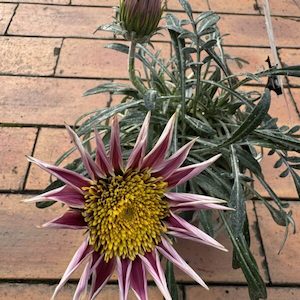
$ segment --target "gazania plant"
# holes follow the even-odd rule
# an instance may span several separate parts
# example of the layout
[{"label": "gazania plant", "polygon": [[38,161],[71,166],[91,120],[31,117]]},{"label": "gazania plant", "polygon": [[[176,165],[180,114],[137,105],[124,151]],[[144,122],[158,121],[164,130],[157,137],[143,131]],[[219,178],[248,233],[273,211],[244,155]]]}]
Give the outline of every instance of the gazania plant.
[{"label": "gazania plant", "polygon": [[[246,210],[246,201],[253,199],[264,204],[277,224],[287,228],[294,227],[294,221],[286,203],[282,202],[265,178],[260,162],[263,155],[272,155],[278,158],[274,167],[286,166],[280,177],[291,176],[300,196],[300,178],[297,171],[300,167],[300,157],[299,127],[277,126],[277,119],[268,114],[274,92],[280,93],[279,76],[300,76],[300,66],[281,68],[274,67],[254,74],[233,74],[227,64],[232,58],[225,53],[218,25],[219,16],[210,11],[195,15],[187,0],[179,0],[186,13],[186,18],[181,20],[171,13],[162,14],[164,5],[160,0],[121,0],[116,17],[112,24],[102,25],[99,29],[113,32],[117,36],[124,38],[129,44],[116,43],[108,44],[108,48],[128,55],[128,70],[129,84],[105,83],[85,92],[85,96],[102,93],[123,96],[119,104],[82,115],[68,131],[75,146],[57,159],[54,166],[31,157],[30,161],[56,177],[41,195],[27,201],[36,203],[37,208],[45,208],[58,202],[68,208],[64,214],[45,224],[44,227],[85,229],[84,240],[72,259],[55,291],[53,299],[72,274],[82,263],[84,267],[73,299],[94,299],[116,270],[120,291],[120,299],[126,299],[130,288],[134,291],[138,299],[147,300],[147,285],[146,272],[151,275],[165,299],[179,299],[173,265],[181,269],[202,286],[208,287],[185,261],[176,250],[177,239],[188,239],[225,251],[227,250],[213,238],[218,233],[227,234],[232,242],[232,267],[241,269],[248,283],[250,299],[267,299],[266,287],[250,249],[249,227]],[[157,34],[170,35],[173,56],[166,60],[153,50],[151,41]],[[75,149],[79,150],[80,157],[64,167],[59,166]],[[248,83],[260,83],[263,77],[268,82],[261,93]],[[269,199],[264,198],[253,182],[258,181],[269,195]],[[143,73],[135,71],[137,59],[143,67]]]}]

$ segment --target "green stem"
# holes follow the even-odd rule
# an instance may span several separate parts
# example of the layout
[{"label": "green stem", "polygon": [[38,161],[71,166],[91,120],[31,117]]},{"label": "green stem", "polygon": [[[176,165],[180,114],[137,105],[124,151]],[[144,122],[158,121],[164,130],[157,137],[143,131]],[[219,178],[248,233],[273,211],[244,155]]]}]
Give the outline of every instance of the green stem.
[{"label": "green stem", "polygon": [[133,36],[132,38],[129,51],[128,64],[128,68],[129,78],[132,83],[140,93],[140,94],[144,95],[145,94],[147,90],[146,88],[142,82],[135,74],[135,52],[137,43]]}]

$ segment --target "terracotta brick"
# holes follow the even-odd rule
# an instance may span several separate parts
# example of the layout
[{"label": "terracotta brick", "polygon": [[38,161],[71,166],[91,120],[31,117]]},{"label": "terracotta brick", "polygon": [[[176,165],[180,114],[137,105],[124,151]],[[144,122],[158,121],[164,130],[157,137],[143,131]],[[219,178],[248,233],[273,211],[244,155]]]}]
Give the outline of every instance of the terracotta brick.
[{"label": "terracotta brick", "polygon": [[[11,300],[23,299],[38,300],[45,299],[49,299],[53,293],[56,285],[36,284],[23,284],[5,283],[0,285],[0,298],[2,295],[2,299]],[[117,285],[106,285],[97,297],[96,300],[119,300],[119,289]],[[63,300],[68,300],[72,298],[76,288],[76,284],[67,284],[58,295],[56,299]],[[159,300],[163,298],[160,293],[156,287],[148,287],[149,300]],[[136,298],[131,290],[128,296],[128,300],[135,300]]]},{"label": "terracotta brick", "polygon": [[[215,282],[246,282],[241,269],[236,270],[232,269],[232,245],[225,231],[222,231],[215,239],[225,246],[230,252],[225,252],[187,240],[179,240],[179,241],[176,247],[178,251],[196,272],[202,277],[204,281]],[[260,244],[256,236],[254,229],[254,224],[256,220],[253,209],[252,202],[248,202],[247,208],[251,233],[251,249],[256,259],[262,276],[267,282],[267,278],[264,269],[263,262],[264,258],[261,254]],[[176,268],[176,279],[182,281],[187,281],[191,282],[193,280],[187,275]]]},{"label": "terracotta brick", "polygon": [[259,12],[255,5],[255,1],[253,0],[245,0],[241,1],[237,0],[228,2],[224,1],[214,0],[208,0],[210,8],[210,9],[219,13],[234,13],[239,14],[237,13],[250,14],[258,14]]},{"label": "terracotta brick", "polygon": [[[209,291],[204,290],[197,286],[186,286],[186,300],[191,300],[204,298],[207,300],[237,300],[235,299],[244,300],[248,300],[249,298],[248,291],[246,287],[211,287]],[[271,288],[267,288],[268,295],[268,299],[273,300],[281,300],[285,299],[292,300],[298,300],[300,296],[300,288],[285,288],[273,287]]]},{"label": "terracotta brick", "polygon": [[[290,234],[284,248],[278,256],[278,254],[284,235],[285,228],[276,224],[265,207],[261,203],[256,203],[257,208],[258,220],[268,264],[271,278],[273,284],[297,284],[300,280],[300,260],[299,256],[300,238],[299,234],[293,235]],[[299,202],[290,202],[290,208],[293,212],[293,217],[296,223],[299,224],[300,217]]]},{"label": "terracotta brick", "polygon": [[21,189],[23,185],[24,180],[28,165],[25,155],[31,155],[36,134],[37,130],[33,128],[26,128],[2,127],[0,130],[0,138],[1,142],[0,147],[1,156],[0,173],[0,189],[8,190],[11,189]]},{"label": "terracotta brick", "polygon": [[93,80],[67,79],[46,78],[14,77],[4,76],[1,79],[2,92],[0,95],[0,111],[2,111],[1,122],[31,124],[49,124],[62,125],[65,123],[72,124],[82,114],[96,109],[105,107],[109,98],[109,94],[103,94],[86,97],[82,97],[83,93],[87,90],[96,86],[104,82]]},{"label": "terracotta brick", "polygon": [[65,209],[60,205],[54,205],[47,209],[37,209],[34,204],[21,203],[20,201],[29,196],[21,195],[6,195],[2,194],[0,200],[0,205],[1,217],[0,222],[1,226],[0,253],[2,257],[1,264],[1,279],[31,278],[41,278],[58,279],[63,273],[70,260],[81,243],[83,238],[83,232],[81,231],[46,229],[37,228],[37,226],[42,224],[62,214]]},{"label": "terracotta brick", "polygon": [[100,25],[111,22],[113,13],[112,13],[111,9],[87,7],[61,6],[21,4],[18,9],[11,24],[8,32],[13,35],[36,36],[65,37],[105,37],[112,36],[111,34],[101,31],[94,32]]},{"label": "terracotta brick", "polygon": [[[224,45],[245,46],[269,46],[269,42],[266,29],[264,17],[262,16],[222,15],[219,24],[220,30],[222,34],[231,34],[224,37]],[[293,19],[277,17],[273,17],[272,20],[276,45],[279,47],[285,47],[289,46],[294,47],[299,47],[300,27],[300,23]]]},{"label": "terracotta brick", "polygon": [[[207,5],[207,0],[190,0],[189,2],[192,7],[193,11],[205,11],[209,10],[208,3]],[[167,8],[173,10],[182,10],[183,12],[183,9],[181,5],[178,0],[168,0],[167,3]]]},{"label": "terracotta brick", "polygon": [[[91,77],[94,78],[127,78],[127,55],[110,49],[104,48],[107,44],[114,42],[115,41],[87,40],[68,39],[64,41],[58,65],[56,72],[57,76]],[[162,57],[170,57],[170,45],[166,43],[155,43],[155,50],[162,49]],[[141,71],[141,64],[137,63],[137,69]]]},{"label": "terracotta brick", "polygon": [[[292,96],[298,109],[298,113],[300,110],[300,90],[298,89],[293,89],[291,90]],[[299,120],[297,124],[299,124],[300,123]]]},{"label": "terracotta brick", "polygon": [[[11,0],[8,2],[19,3],[25,3],[42,4],[47,4],[62,5],[66,5],[70,3],[70,0]],[[7,2],[4,0],[0,0],[0,2]]]},{"label": "terracotta brick", "polygon": [[[288,66],[299,65],[299,61],[300,49],[279,49],[279,54],[281,62],[282,62],[282,66]],[[289,83],[295,85],[300,85],[300,78],[290,76],[289,79]]]},{"label": "terracotta brick", "polygon": [[26,37],[0,37],[0,54],[2,58],[0,62],[0,72],[5,74],[24,75],[53,75],[58,55],[62,41],[61,39],[28,38]]},{"label": "terracotta brick", "polygon": [[2,35],[5,33],[11,19],[14,13],[16,6],[15,4],[1,4],[0,2],[0,34]]},{"label": "terracotta brick", "polygon": [[103,6],[112,7],[120,5],[118,0],[71,0],[72,5],[76,5],[95,6]]},{"label": "terracotta brick", "polygon": [[[269,0],[270,9],[272,15],[289,16],[299,16],[300,14],[300,6],[298,2],[299,1],[291,0],[283,0],[279,1],[275,0]],[[264,0],[258,0],[259,7],[263,12],[263,6]]]},{"label": "terracotta brick", "polygon": [[[66,151],[73,147],[73,144],[71,143],[69,135],[65,129],[60,129],[42,128],[39,135],[35,149],[34,153],[34,157],[35,157],[49,163],[54,164],[57,159]],[[38,167],[32,163],[26,185],[26,189],[43,190],[51,182],[49,181],[50,177],[49,174]],[[73,161],[73,159],[80,157],[76,150],[68,159],[63,162],[62,166]]]},{"label": "terracotta brick", "polygon": [[[258,48],[236,47],[224,47],[225,54],[227,54],[233,58],[240,58],[248,62],[248,64],[242,62],[243,65],[242,68],[233,60],[228,60],[228,65],[231,71],[235,74],[252,73],[256,73],[268,69],[268,65],[265,61],[268,56],[272,57],[271,50],[268,48]],[[260,79],[260,82],[255,81],[251,81],[252,84],[266,84],[267,78],[265,77]],[[240,77],[240,79],[242,78],[244,77]]]}]

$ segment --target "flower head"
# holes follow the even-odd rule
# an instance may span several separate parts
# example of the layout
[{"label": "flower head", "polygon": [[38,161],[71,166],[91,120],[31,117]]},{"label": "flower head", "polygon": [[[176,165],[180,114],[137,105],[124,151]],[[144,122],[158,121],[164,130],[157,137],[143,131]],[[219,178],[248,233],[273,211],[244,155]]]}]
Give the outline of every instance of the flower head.
[{"label": "flower head", "polygon": [[161,19],[162,14],[163,10],[161,0],[120,0],[120,8],[119,21],[121,22],[121,26],[126,30],[130,39],[133,33],[137,39],[143,39],[152,35],[156,30]]},{"label": "flower head", "polygon": [[114,118],[112,126],[109,153],[107,153],[100,135],[95,131],[96,149],[95,161],[82,145],[79,138],[71,128],[66,127],[79,152],[89,177],[86,177],[72,171],[45,163],[32,157],[29,160],[63,181],[64,186],[27,200],[29,202],[36,202],[50,199],[65,203],[69,208],[63,215],[43,225],[45,227],[80,229],[86,229],[86,237],[72,259],[54,293],[54,297],[81,263],[86,263],[73,299],[79,299],[88,287],[89,278],[92,279],[88,299],[94,299],[116,269],[120,288],[120,299],[127,299],[128,291],[131,287],[139,299],[147,299],[147,289],[146,270],[151,275],[165,298],[171,300],[166,281],[160,262],[159,253],[192,277],[197,282],[207,288],[203,281],[180,256],[173,247],[169,237],[189,239],[223,250],[224,247],[208,235],[178,216],[177,212],[205,209],[228,209],[218,204],[225,201],[202,195],[172,192],[171,189],[187,181],[201,172],[216,160],[219,155],[201,163],[181,167],[195,141],[188,143],[167,159],[166,155],[172,138],[175,116],[170,119],[160,137],[151,151],[146,155],[146,151],[150,114],[148,112],[133,149],[126,163],[123,161],[120,142],[118,119]]}]

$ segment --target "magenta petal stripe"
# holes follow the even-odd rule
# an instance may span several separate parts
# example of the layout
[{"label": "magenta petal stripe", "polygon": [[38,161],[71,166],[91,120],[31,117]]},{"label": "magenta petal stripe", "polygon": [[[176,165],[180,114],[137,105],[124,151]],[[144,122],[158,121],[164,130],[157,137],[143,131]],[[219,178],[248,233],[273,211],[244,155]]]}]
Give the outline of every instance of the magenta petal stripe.
[{"label": "magenta petal stripe", "polygon": [[100,170],[99,169],[88,152],[86,151],[81,142],[79,138],[75,132],[67,125],[66,124],[66,128],[68,132],[76,147],[80,153],[82,160],[83,163],[91,179],[95,180],[101,176]]},{"label": "magenta petal stripe", "polygon": [[71,186],[79,191],[83,194],[83,191],[80,189],[85,186],[89,186],[91,182],[91,180],[77,173],[67,169],[62,168],[52,165],[45,163],[39,160],[32,157],[28,157],[28,160],[33,163],[34,163],[44,170],[53,175],[62,181]]},{"label": "magenta petal stripe", "polygon": [[80,211],[74,210],[70,210],[66,212],[63,215],[48,222],[42,225],[42,227],[55,228],[77,229],[83,229],[87,227],[87,225]]},{"label": "magenta petal stripe", "polygon": [[220,157],[221,155],[219,154],[201,163],[186,166],[178,169],[168,178],[166,180],[168,183],[169,188],[179,185],[184,183],[190,179],[196,176],[208,167]]},{"label": "magenta petal stripe", "polygon": [[163,166],[160,170],[156,171],[153,172],[153,175],[157,177],[162,177],[165,179],[169,177],[178,167],[182,165],[182,164],[185,160],[190,150],[195,142],[195,140],[193,140],[188,143],[182,147],[162,164]]},{"label": "magenta petal stripe", "polygon": [[57,294],[60,290],[65,284],[68,280],[72,274],[87,257],[93,252],[93,248],[92,247],[88,245],[88,238],[86,238],[82,244],[76,252],[68,266],[58,285],[55,290],[51,300],[54,300]]},{"label": "magenta petal stripe", "polygon": [[126,258],[127,259],[122,259],[118,257],[116,258],[117,264],[118,279],[120,294],[120,300],[127,300],[127,298],[130,286],[130,282],[132,266],[132,261]]},{"label": "magenta petal stripe", "polygon": [[172,213],[171,213],[170,217],[164,222],[167,224],[168,230],[178,232],[184,235],[187,240],[190,236],[194,239],[198,239],[198,242],[208,245],[209,245],[223,251],[227,251],[224,246],[219,243],[214,239],[204,232],[202,231],[198,228],[192,225],[180,217]]},{"label": "magenta petal stripe", "polygon": [[147,140],[149,125],[151,113],[149,112],[148,112],[144,121],[137,139],[134,147],[128,159],[126,167],[126,170],[131,169],[140,169],[141,163],[144,157],[147,145]]},{"label": "magenta petal stripe", "polygon": [[115,116],[112,123],[111,130],[110,150],[110,160],[112,165],[115,172],[120,170],[123,166],[122,165],[122,154],[120,142],[120,134],[119,123],[117,117],[118,116]]},{"label": "magenta petal stripe", "polygon": [[73,297],[73,300],[80,300],[81,297],[83,293],[86,294],[87,294],[88,285],[88,281],[90,277],[91,273],[92,258],[91,260],[90,258],[86,265],[78,283],[76,290]]},{"label": "magenta petal stripe", "polygon": [[103,174],[104,177],[106,177],[106,175],[114,175],[113,169],[111,163],[108,158],[106,153],[104,144],[102,139],[98,132],[95,129],[94,134],[95,132],[96,148],[96,163],[99,168]]},{"label": "magenta petal stripe", "polygon": [[139,256],[147,270],[150,274],[166,300],[172,300],[171,296],[168,289],[165,276],[161,266],[160,259],[158,253],[156,249],[154,249],[152,253],[146,253],[144,256],[140,255]]},{"label": "magenta petal stripe", "polygon": [[37,202],[51,200],[57,201],[66,204],[71,207],[78,208],[82,208],[84,205],[84,198],[82,194],[78,192],[78,189],[74,189],[73,187],[66,185],[58,188],[42,194],[32,198],[24,200],[24,202]]},{"label": "magenta petal stripe", "polygon": [[204,282],[196,273],[183,259],[176,251],[170,243],[164,238],[162,238],[162,242],[159,247],[158,245],[157,247],[158,251],[175,265],[201,285],[205,288],[208,289],[207,285]]},{"label": "magenta petal stripe", "polygon": [[107,282],[111,276],[114,270],[115,266],[115,258],[111,259],[107,262],[104,261],[103,256],[104,255],[101,255],[98,261],[95,265],[95,269],[93,273],[91,288],[91,300],[94,300],[99,293]]},{"label": "magenta petal stripe", "polygon": [[132,263],[131,277],[130,279],[131,287],[139,300],[148,300],[147,285],[147,280],[146,275],[145,268],[140,258],[136,258]]},{"label": "magenta petal stripe", "polygon": [[170,119],[167,124],[164,130],[159,139],[152,150],[146,155],[143,161],[141,169],[142,168],[146,168],[148,167],[152,169],[155,169],[160,167],[162,162],[165,157],[171,142],[174,126],[176,115],[174,114]]}]

